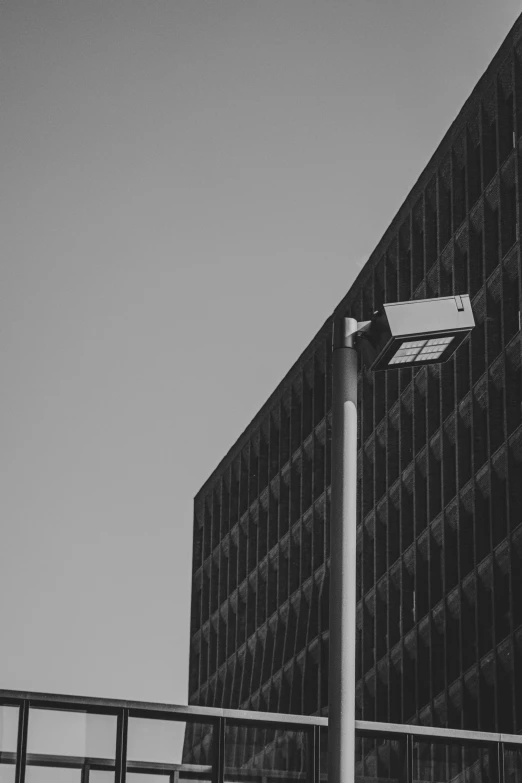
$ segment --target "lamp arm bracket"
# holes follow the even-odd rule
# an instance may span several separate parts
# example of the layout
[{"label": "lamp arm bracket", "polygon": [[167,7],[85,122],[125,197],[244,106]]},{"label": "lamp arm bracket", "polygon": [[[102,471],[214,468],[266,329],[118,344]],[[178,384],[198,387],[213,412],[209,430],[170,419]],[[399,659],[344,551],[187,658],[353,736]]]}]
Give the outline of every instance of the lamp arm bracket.
[{"label": "lamp arm bracket", "polygon": [[333,344],[333,348],[346,347],[354,347],[359,338],[367,336],[370,330],[372,323],[371,321],[357,322],[354,318],[346,317],[341,317],[334,320]]},{"label": "lamp arm bracket", "polygon": [[367,321],[357,322],[357,333],[356,331],[357,336],[364,336],[370,330],[372,323],[371,319]]}]

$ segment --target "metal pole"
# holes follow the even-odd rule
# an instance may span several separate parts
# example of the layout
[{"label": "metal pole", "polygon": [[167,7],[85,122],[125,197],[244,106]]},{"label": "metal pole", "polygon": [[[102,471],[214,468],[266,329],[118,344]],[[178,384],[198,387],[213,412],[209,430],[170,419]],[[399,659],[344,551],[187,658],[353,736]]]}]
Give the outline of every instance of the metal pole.
[{"label": "metal pole", "polygon": [[356,505],[357,483],[357,355],[354,345],[358,322],[352,318],[343,318],[334,324],[332,383],[332,429],[330,555],[330,617],[328,738],[329,742],[328,783],[353,783],[355,771],[355,663],[356,641]]}]

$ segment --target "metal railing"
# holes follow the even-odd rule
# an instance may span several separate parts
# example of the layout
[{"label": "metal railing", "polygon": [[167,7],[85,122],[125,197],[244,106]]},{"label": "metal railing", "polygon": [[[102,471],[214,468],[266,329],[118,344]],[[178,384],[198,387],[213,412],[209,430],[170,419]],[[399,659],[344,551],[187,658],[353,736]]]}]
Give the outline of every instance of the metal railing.
[{"label": "metal railing", "polygon": [[[174,783],[192,780],[220,783],[295,781],[327,783],[328,720],[320,717],[267,713],[0,690],[0,782],[16,783],[149,783],[161,776]],[[356,778],[357,783],[401,783],[465,781],[469,783],[522,783],[522,736],[408,725],[356,721]]]}]

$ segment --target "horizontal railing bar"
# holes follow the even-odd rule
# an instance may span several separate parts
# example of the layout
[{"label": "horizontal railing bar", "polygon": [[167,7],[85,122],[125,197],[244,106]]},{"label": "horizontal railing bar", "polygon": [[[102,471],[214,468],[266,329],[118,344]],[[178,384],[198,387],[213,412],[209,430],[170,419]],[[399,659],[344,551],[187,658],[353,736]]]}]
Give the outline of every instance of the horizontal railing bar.
[{"label": "horizontal railing bar", "polygon": [[[28,753],[26,759],[26,765],[31,766],[36,766],[56,768],[79,769],[86,765],[95,770],[102,771],[106,770],[113,771],[115,767],[115,759],[61,755]],[[128,761],[127,770],[133,772],[176,772],[200,774],[210,774],[213,766],[209,765],[139,761]],[[16,763],[16,752],[0,752],[0,763],[11,764]]]},{"label": "horizontal railing bar", "polygon": [[284,780],[306,780],[310,776],[305,772],[300,772],[284,770],[262,769],[250,768],[240,769],[225,767],[225,775],[227,783],[231,783],[251,780],[255,778],[269,778],[270,780],[280,778]]},{"label": "horizontal railing bar", "polygon": [[[191,770],[181,772],[183,781],[188,780],[200,780],[211,781],[212,772],[204,772]],[[163,770],[154,768],[150,770],[142,771],[135,770],[127,767],[127,773],[139,774],[156,775],[165,778],[168,774],[171,778],[175,774],[167,769]]]},{"label": "horizontal railing bar", "polygon": [[180,764],[159,762],[127,761],[127,771],[134,772],[152,772],[156,771],[161,772],[174,772],[176,771],[186,773],[193,772],[199,774],[210,774],[212,771],[212,765]]},{"label": "horizontal railing bar", "polygon": [[274,713],[254,711],[223,709],[223,716],[229,721],[251,721],[267,723],[280,723],[288,725],[292,725],[313,726],[318,725],[328,727],[328,719],[324,717],[316,716],[299,715],[282,713]]},{"label": "horizontal railing bar", "polygon": [[[246,722],[259,725],[275,724],[291,727],[329,726],[326,717],[204,707],[192,705],[174,705],[170,704],[54,694],[0,689],[0,703],[19,704],[28,699],[31,707],[53,709],[98,711],[115,713],[123,708],[128,709],[131,717],[146,717],[151,719],[194,720],[207,718],[211,722],[221,718],[236,722]],[[387,723],[356,720],[355,725],[357,731],[365,734],[382,735],[411,735],[418,737],[474,742],[501,742],[518,745],[522,744],[522,735],[516,735],[492,732],[472,731],[406,724]]]},{"label": "horizontal railing bar", "polygon": [[93,769],[100,771],[103,770],[114,770],[116,760],[103,758],[45,754],[28,753],[26,759],[26,764],[32,766],[37,766],[76,769],[80,769],[87,764]]},{"label": "horizontal railing bar", "polygon": [[327,718],[313,716],[227,709],[189,705],[176,705],[161,703],[133,701],[90,697],[82,697],[59,694],[0,690],[0,701],[18,702],[29,700],[32,707],[47,709],[55,708],[77,710],[88,709],[94,712],[98,709],[106,711],[115,711],[125,708],[130,710],[130,717],[144,717],[146,712],[148,717],[160,716],[165,718],[170,715],[182,718],[202,718],[206,717],[216,720],[220,718],[236,719],[268,723],[278,723],[309,726],[318,725],[328,726]]},{"label": "horizontal railing bar", "polygon": [[481,742],[485,743],[502,742],[513,744],[522,744],[522,735],[517,735],[491,732],[475,731],[405,724],[384,723],[369,721],[355,720],[356,731],[367,733],[383,735],[388,734],[412,735],[416,737],[439,738],[448,740]]},{"label": "horizontal railing bar", "polygon": [[223,717],[223,710],[219,708],[203,707],[192,705],[176,705],[161,703],[123,700],[117,699],[42,693],[38,692],[12,691],[0,689],[0,703],[18,703],[29,699],[31,707],[54,709],[75,710],[80,711],[86,709],[94,712],[98,710],[116,712],[122,709],[137,711],[162,713],[193,717],[207,717],[217,719]]}]

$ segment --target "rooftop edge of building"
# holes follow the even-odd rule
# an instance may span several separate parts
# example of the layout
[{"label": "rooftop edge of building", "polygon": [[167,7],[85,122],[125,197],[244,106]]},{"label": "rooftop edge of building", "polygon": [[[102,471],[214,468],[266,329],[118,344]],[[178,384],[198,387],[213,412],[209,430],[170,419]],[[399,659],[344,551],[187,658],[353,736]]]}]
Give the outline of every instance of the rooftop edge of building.
[{"label": "rooftop edge of building", "polygon": [[463,127],[473,115],[502,64],[522,38],[522,12],[512,26],[493,58],[427,163],[364,265],[353,281],[347,293],[327,318],[306,347],[297,358],[281,381],[247,425],[194,496],[195,503],[206,493],[220,475],[225,467],[237,456],[247,443],[252,431],[265,417],[293,381],[297,371],[311,356],[316,345],[330,333],[334,317],[349,314],[348,310],[355,292],[364,282],[371,272],[407,215],[411,211],[417,200],[435,172],[444,156],[452,147]]}]

